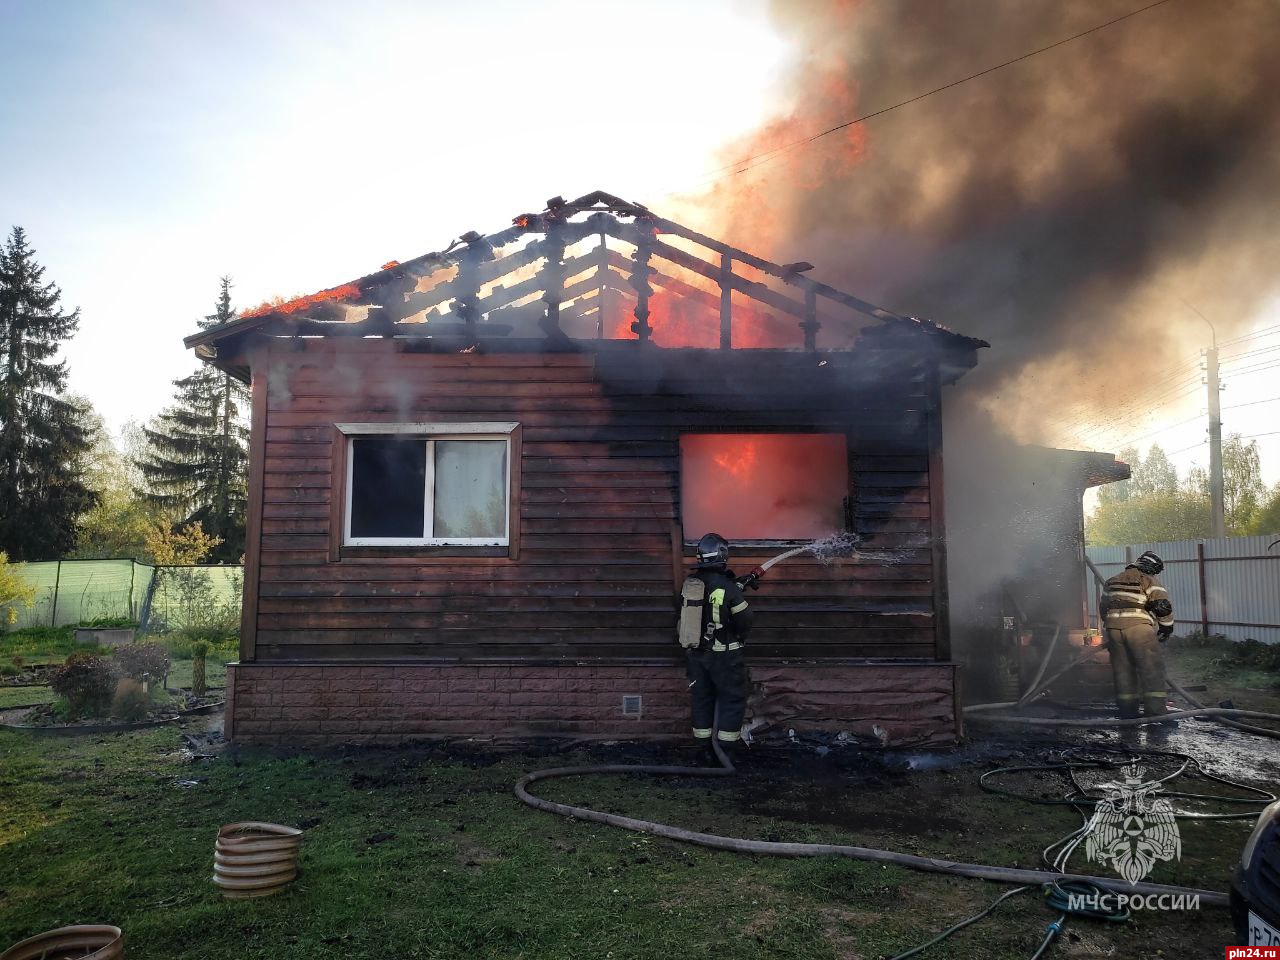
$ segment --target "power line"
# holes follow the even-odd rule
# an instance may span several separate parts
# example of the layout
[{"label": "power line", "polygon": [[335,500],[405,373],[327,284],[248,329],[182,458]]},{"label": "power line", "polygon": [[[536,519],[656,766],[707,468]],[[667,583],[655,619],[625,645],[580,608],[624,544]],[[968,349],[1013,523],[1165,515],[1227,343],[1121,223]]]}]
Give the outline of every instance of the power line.
[{"label": "power line", "polygon": [[1170,457],[1180,454],[1204,445],[1208,443],[1207,438],[1196,443],[1167,454]]},{"label": "power line", "polygon": [[1122,441],[1117,445],[1122,446],[1142,440],[1193,422],[1203,418],[1205,414],[1199,413],[1194,416],[1178,422],[1174,424],[1154,430],[1148,433]]},{"label": "power line", "polygon": [[1274,358],[1266,362],[1257,365],[1233,370],[1228,372],[1230,376],[1235,377],[1263,371],[1280,367],[1280,358]]},{"label": "power line", "polygon": [[1223,347],[1252,339],[1273,335],[1277,332],[1280,332],[1280,323],[1228,340],[1222,342],[1219,346]]},{"label": "power line", "polygon": [[[1199,388],[1202,372],[1197,370],[1195,373],[1176,382],[1171,386],[1166,383],[1158,385],[1149,392],[1128,397],[1115,407],[1113,412],[1123,422],[1151,413],[1159,404],[1170,402]],[[1050,426],[1074,421],[1073,411],[1086,412],[1091,406],[1089,402],[1082,400],[1063,408],[1060,416],[1054,417],[1045,423]],[[1182,366],[1188,366],[1199,361],[1190,361]]]},{"label": "power line", "polygon": [[1221,409],[1228,410],[1236,409],[1273,402],[1280,400],[1280,396],[1268,398],[1250,402],[1225,406]]},{"label": "power line", "polygon": [[1200,384],[1183,389],[1176,395],[1162,395],[1152,401],[1155,405],[1139,413],[1134,413],[1111,421],[1107,423],[1085,428],[1080,435],[1086,437],[1119,432],[1137,425],[1139,421],[1157,414],[1161,412],[1163,408],[1186,396],[1199,392]]},{"label": "power line", "polygon": [[1226,364],[1261,354],[1280,351],[1280,345],[1275,345],[1271,346],[1257,348],[1239,353],[1222,359],[1222,363]]},{"label": "power line", "polygon": [[803,146],[840,131],[1000,70],[1069,43],[1165,4],[1171,0],[1155,0],[1155,1],[1118,17],[1014,58],[987,68],[958,80],[952,81],[910,98],[839,124],[807,137],[784,144],[769,151],[745,158],[712,171],[711,175],[697,184],[716,181],[740,174],[769,161],[782,153]]}]

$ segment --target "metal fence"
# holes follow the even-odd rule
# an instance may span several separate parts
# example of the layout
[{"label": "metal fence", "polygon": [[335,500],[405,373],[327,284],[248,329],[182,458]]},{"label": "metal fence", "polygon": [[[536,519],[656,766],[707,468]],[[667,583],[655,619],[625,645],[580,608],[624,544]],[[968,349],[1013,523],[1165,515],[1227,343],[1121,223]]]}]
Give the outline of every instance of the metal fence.
[{"label": "metal fence", "polygon": [[36,590],[36,602],[32,607],[19,609],[18,620],[11,628],[74,625],[107,618],[126,618],[139,623],[144,630],[163,632],[222,622],[236,623],[242,593],[243,571],[241,566],[154,566],[128,559],[68,560],[18,564],[19,575]]},{"label": "metal fence", "polygon": [[[1274,535],[1087,548],[1087,555],[1105,578],[1122,570],[1126,564],[1146,550],[1153,550],[1165,561],[1165,569],[1159,578],[1170,592],[1179,634],[1194,631],[1221,634],[1235,640],[1253,639],[1268,643],[1280,643],[1280,547]],[[1096,626],[1096,602],[1091,615]]]}]

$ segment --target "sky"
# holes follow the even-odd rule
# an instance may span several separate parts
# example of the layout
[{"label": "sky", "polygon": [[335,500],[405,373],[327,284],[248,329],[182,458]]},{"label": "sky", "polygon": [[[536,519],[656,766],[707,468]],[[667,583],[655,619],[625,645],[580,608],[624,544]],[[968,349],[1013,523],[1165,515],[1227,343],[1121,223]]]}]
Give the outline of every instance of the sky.
[{"label": "sky", "polygon": [[157,414],[172,396],[171,381],[195,368],[181,341],[213,307],[221,275],[233,278],[233,304],[246,309],[271,297],[313,292],[442,247],[469,229],[489,233],[558,194],[570,199],[598,188],[642,203],[689,187],[718,167],[717,147],[749,130],[772,108],[787,50],[756,3],[698,0],[486,2],[323,2],[0,0],[0,231],[21,224],[68,307],[81,307],[80,331],[66,349],[72,390],[88,397],[112,429]]},{"label": "sky", "polygon": [[[723,147],[786,106],[786,70],[798,53],[771,27],[761,0],[541,0],[535,2],[329,2],[0,0],[0,230],[21,224],[68,307],[81,307],[81,330],[66,349],[72,390],[87,397],[112,429],[154,416],[170,401],[171,383],[196,365],[181,341],[212,308],[222,274],[233,278],[233,303],[246,309],[268,298],[312,292],[439,248],[466,230],[492,231],[557,194],[570,198],[599,188],[661,209],[663,198],[694,188],[725,163]],[[1183,472],[1208,460],[1196,353],[1189,352],[1184,366],[1139,391],[1131,418],[1081,431],[1100,450],[1160,442]],[[1252,435],[1280,430],[1279,370],[1263,363],[1280,353],[1280,303],[1247,323],[1260,336],[1223,347],[1225,432]],[[1280,434],[1258,437],[1267,483],[1280,482]]]},{"label": "sky", "polygon": [[[1085,425],[1076,432],[1076,440],[1092,444],[1094,448],[1115,452],[1131,445],[1147,456],[1155,443],[1167,453],[1183,479],[1196,466],[1208,468],[1207,418],[1208,396],[1203,354],[1214,342],[1214,332],[1209,324],[1204,325],[1202,347],[1186,349],[1182,364],[1165,370],[1159,381],[1136,388],[1124,415],[1112,422]],[[1224,438],[1237,434],[1258,444],[1264,482],[1271,486],[1280,483],[1280,300],[1274,301],[1242,329],[1234,329],[1219,342],[1220,402]]]}]

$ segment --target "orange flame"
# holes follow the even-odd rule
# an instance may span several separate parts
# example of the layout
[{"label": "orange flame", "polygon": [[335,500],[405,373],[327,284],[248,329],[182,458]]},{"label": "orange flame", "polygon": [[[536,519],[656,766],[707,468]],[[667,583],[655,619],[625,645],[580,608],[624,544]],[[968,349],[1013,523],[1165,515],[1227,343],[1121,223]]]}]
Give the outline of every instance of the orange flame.
[{"label": "orange flame", "polygon": [[355,282],[342,285],[292,299],[279,303],[265,302],[240,314],[241,319],[276,313],[288,314],[297,312],[311,306],[325,302],[354,299],[361,295],[361,289]]},{"label": "orange flame", "polygon": [[713,530],[731,539],[770,540],[806,540],[829,535],[842,527],[844,497],[849,496],[848,463],[845,437],[833,434],[686,434],[681,437],[681,497],[685,537],[691,539]]},{"label": "orange flame", "polygon": [[[664,290],[656,290],[649,298],[649,323],[654,344],[667,347],[692,347],[711,348],[720,345],[719,306]],[[796,319],[790,316],[776,316],[756,302],[735,299],[731,305],[731,340],[734,348],[782,348],[799,346],[802,338]],[[625,295],[611,300],[604,326],[607,336],[614,339],[635,339],[631,327],[634,320],[635,299]]]}]

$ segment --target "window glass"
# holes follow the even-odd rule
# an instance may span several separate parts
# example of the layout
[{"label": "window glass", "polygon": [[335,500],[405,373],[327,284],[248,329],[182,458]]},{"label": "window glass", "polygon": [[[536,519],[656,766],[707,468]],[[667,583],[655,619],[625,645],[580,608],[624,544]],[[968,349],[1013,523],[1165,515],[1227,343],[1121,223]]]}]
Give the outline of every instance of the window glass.
[{"label": "window glass", "polygon": [[681,505],[684,539],[693,541],[712,531],[732,540],[809,540],[829,535],[842,528],[844,500],[850,493],[845,436],[832,434],[686,434],[681,436]]},{"label": "window glass", "polygon": [[424,534],[424,507],[426,464],[426,443],[423,438],[406,435],[355,437],[352,444],[350,533],[353,538],[422,538]]},{"label": "window glass", "polygon": [[501,440],[436,440],[435,448],[434,538],[506,538],[507,472],[507,443]]}]

